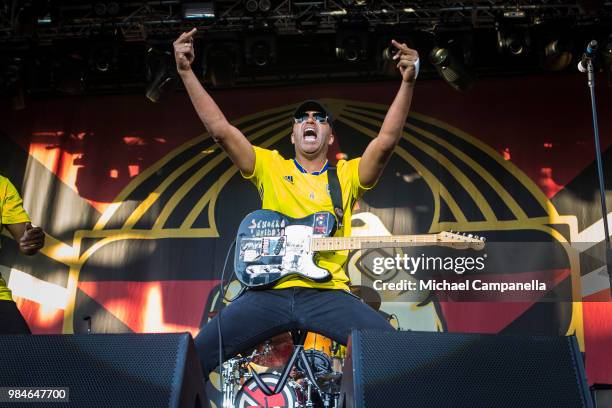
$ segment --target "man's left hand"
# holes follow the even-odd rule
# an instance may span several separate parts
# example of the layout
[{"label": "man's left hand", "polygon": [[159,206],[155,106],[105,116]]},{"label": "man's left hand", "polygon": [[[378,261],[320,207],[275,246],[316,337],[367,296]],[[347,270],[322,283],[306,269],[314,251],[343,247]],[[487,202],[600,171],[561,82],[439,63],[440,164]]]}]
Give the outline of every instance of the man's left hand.
[{"label": "man's left hand", "polygon": [[45,239],[45,235],[41,227],[33,227],[30,223],[26,223],[25,230],[19,242],[20,250],[25,254],[31,255],[37,252],[44,246]]},{"label": "man's left hand", "polygon": [[399,69],[403,79],[403,81],[411,83],[415,82],[417,71],[416,73],[415,63],[419,60],[419,56],[417,51],[409,48],[406,44],[402,43],[392,40],[391,42],[393,46],[397,49],[397,51],[393,58],[394,60],[398,60],[397,66]]}]

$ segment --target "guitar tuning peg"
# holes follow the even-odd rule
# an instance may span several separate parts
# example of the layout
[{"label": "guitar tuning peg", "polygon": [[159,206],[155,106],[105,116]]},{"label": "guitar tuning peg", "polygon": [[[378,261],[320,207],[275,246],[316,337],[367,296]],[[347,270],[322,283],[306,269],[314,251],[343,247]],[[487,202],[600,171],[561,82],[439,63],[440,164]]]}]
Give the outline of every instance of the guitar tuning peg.
[{"label": "guitar tuning peg", "polygon": [[481,241],[485,242],[486,241],[486,237],[481,237],[481,239],[480,237]]},{"label": "guitar tuning peg", "polygon": [[481,238],[477,235],[474,235],[475,240],[476,239],[477,239]]},{"label": "guitar tuning peg", "polygon": [[467,238],[473,238],[473,235],[471,234],[466,235],[469,237]]}]

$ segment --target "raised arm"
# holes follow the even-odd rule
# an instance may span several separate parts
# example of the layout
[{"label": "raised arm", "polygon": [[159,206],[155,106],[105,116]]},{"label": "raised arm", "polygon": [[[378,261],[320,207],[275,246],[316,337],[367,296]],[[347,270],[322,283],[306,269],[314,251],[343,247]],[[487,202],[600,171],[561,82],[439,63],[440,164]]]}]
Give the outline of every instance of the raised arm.
[{"label": "raised arm", "polygon": [[402,135],[404,126],[410,109],[416,77],[415,64],[418,59],[418,52],[392,39],[392,45],[398,50],[393,59],[399,60],[397,65],[402,75],[402,82],[393,102],[386,115],[378,136],[370,142],[362,156],[359,166],[359,179],[361,184],[366,187],[371,186],[376,182],[382,173],[394,149]]},{"label": "raised arm", "polygon": [[195,27],[190,32],[182,33],[174,43],[174,51],[177,69],[196,111],[211,137],[222,147],[236,166],[245,174],[253,174],[255,161],[255,155],[251,144],[242,132],[229,123],[215,102],[203,87],[191,68],[194,57],[193,37],[197,31]]}]

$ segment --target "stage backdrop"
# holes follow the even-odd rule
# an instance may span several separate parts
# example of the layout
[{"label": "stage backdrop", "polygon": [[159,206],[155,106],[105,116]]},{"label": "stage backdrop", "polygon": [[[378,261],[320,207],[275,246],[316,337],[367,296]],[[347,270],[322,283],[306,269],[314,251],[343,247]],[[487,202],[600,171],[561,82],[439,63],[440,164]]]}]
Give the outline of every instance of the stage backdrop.
[{"label": "stage backdrop", "polygon": [[[188,331],[194,334],[223,303],[218,297],[222,265],[241,218],[260,204],[258,193],[251,183],[242,179],[232,163],[206,133],[184,92],[175,92],[158,104],[147,103],[143,95],[75,97],[30,101],[23,111],[1,110],[1,150],[0,173],[9,177],[21,192],[34,223],[48,232],[46,247],[32,259],[19,255],[15,242],[3,233],[0,268],[34,333],[84,333],[89,323],[93,332],[143,332]],[[531,241],[543,238],[561,243],[583,243],[581,251],[602,251],[603,228],[594,162],[594,149],[587,87],[579,74],[480,80],[469,94],[457,93],[441,81],[422,81],[417,84],[412,111],[404,135],[379,184],[359,201],[353,221],[355,235],[423,233],[456,230],[484,235],[491,240]],[[612,383],[612,314],[607,277],[599,269],[602,265],[573,256],[561,267],[551,265],[550,290],[568,294],[565,302],[544,302],[542,293],[520,302],[445,302],[435,293],[426,293],[419,303],[384,301],[383,310],[396,314],[401,329],[492,333],[575,334],[586,356],[589,382]],[[400,83],[386,82],[213,91],[213,96],[227,116],[254,144],[278,150],[291,157],[290,118],[296,103],[307,98],[320,98],[335,112],[337,137],[330,158],[340,152],[356,158],[376,134]],[[612,207],[612,114],[612,89],[601,85],[598,91],[601,133],[607,179],[608,203]],[[362,279],[358,252],[349,261],[350,274],[356,283]],[[519,259],[512,272],[534,273]]]}]

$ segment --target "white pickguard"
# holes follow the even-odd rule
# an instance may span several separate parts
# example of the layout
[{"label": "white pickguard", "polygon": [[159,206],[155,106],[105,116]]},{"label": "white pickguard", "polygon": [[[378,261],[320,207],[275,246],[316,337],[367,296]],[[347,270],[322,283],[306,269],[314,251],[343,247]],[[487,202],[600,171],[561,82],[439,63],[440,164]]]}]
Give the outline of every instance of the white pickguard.
[{"label": "white pickguard", "polygon": [[288,226],[285,231],[286,237],[285,254],[282,261],[283,272],[292,273],[298,272],[312,279],[322,279],[329,273],[324,269],[318,267],[313,261],[313,254],[310,250],[310,244],[313,228],[308,226],[298,225]]},{"label": "white pickguard", "polygon": [[310,250],[310,240],[312,237],[312,227],[304,225],[291,225],[284,229],[287,239],[285,246],[285,253],[282,265],[283,274],[288,273],[293,273],[297,272],[312,279],[322,279],[328,276],[329,272],[323,268],[319,268],[313,261],[313,254]]},{"label": "white pickguard", "polygon": [[[313,260],[313,253],[310,249],[310,242],[313,235],[313,227],[302,225],[292,225],[285,228],[285,242],[279,255],[282,255],[282,260],[280,265],[249,265],[246,269],[251,276],[273,272],[283,275],[297,273],[316,280],[322,280],[329,276],[329,272],[326,270],[317,266]],[[254,261],[255,253],[245,252],[244,257],[250,261]]]}]

